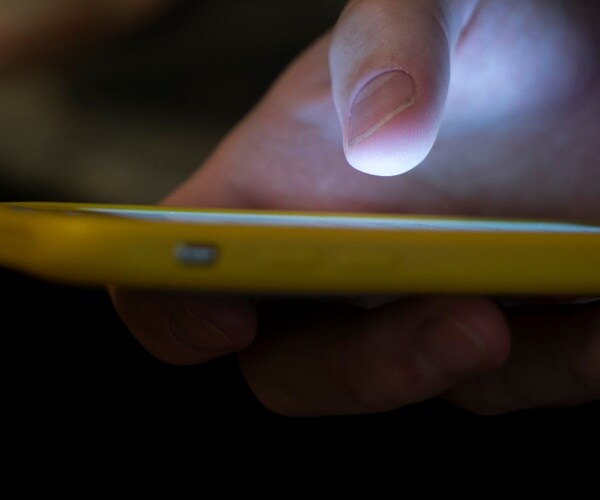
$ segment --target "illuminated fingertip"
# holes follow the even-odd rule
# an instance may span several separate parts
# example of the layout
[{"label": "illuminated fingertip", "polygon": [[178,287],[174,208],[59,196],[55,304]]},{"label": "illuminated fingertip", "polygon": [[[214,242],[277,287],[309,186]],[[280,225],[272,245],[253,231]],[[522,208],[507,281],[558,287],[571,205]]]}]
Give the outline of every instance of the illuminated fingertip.
[{"label": "illuminated fingertip", "polygon": [[368,174],[378,176],[396,176],[408,172],[417,166],[425,159],[431,149],[403,147],[399,143],[398,147],[392,148],[381,145],[364,143],[356,146],[346,148],[346,158],[349,164],[355,169]]},{"label": "illuminated fingertip", "polygon": [[348,133],[345,137],[344,149],[347,161],[351,166],[360,171],[371,175],[382,176],[395,176],[408,172],[423,162],[430,152],[437,137],[439,118],[438,114],[426,108],[419,109],[411,108],[388,122],[371,135],[358,141],[352,140]]}]

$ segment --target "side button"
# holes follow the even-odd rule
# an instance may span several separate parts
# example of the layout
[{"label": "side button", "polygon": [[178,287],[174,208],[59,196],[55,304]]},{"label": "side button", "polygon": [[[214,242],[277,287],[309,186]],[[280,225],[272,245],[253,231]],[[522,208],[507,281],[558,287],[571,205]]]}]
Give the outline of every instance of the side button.
[{"label": "side button", "polygon": [[179,262],[186,265],[193,265],[206,266],[213,265],[216,263],[218,255],[217,249],[215,246],[207,244],[203,244],[181,243],[174,248],[174,258]]}]

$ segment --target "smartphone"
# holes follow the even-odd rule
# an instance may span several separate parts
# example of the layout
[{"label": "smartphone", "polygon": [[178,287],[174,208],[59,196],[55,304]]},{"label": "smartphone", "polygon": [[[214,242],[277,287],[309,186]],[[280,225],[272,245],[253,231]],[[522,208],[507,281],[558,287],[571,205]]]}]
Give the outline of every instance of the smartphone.
[{"label": "smartphone", "polygon": [[24,203],[0,203],[0,265],[45,279],[80,285],[104,286],[111,285],[150,289],[214,292],[296,294],[455,294],[600,295],[600,223],[548,220],[524,220],[464,217],[248,210],[214,210],[145,206],[28,202]]}]

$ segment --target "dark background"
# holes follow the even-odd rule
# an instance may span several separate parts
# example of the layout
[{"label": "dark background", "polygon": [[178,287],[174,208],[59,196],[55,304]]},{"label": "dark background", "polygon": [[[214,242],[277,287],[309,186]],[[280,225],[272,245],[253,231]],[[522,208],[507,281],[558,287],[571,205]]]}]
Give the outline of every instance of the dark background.
[{"label": "dark background", "polygon": [[[287,63],[313,39],[333,23],[345,1],[231,1],[223,2],[184,2],[158,22],[89,51],[85,57],[64,64],[7,76],[0,83],[0,200],[41,200],[155,203],[195,169],[223,134],[252,106]],[[339,433],[352,439],[360,433],[403,442],[427,442],[434,436],[469,437],[511,435],[526,439],[589,434],[597,437],[594,404],[576,408],[520,412],[496,417],[477,417],[435,400],[381,415],[290,420],[265,411],[249,393],[232,357],[195,367],[173,367],[157,361],[138,345],[120,321],[104,291],[58,285],[0,269],[4,293],[5,384],[3,405],[7,432],[24,442],[63,447],[66,442],[101,443],[118,431],[132,436],[169,440],[226,435],[241,429],[245,433]]]}]

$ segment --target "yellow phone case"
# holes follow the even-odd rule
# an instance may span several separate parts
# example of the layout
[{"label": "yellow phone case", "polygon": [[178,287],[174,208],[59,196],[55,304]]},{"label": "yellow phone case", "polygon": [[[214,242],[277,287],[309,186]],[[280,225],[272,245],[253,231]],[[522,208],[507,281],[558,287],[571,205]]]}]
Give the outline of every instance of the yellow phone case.
[{"label": "yellow phone case", "polygon": [[[149,206],[107,205],[33,202],[0,204],[0,265],[43,278],[72,284],[97,286],[112,285],[159,289],[181,289],[211,292],[309,294],[412,294],[431,293],[600,295],[600,225],[553,221],[507,221],[500,219],[487,219],[369,214],[322,214],[294,212],[207,210]],[[189,213],[208,214],[210,220],[197,224],[180,220]],[[153,220],[152,213],[161,214],[162,220]]]}]

